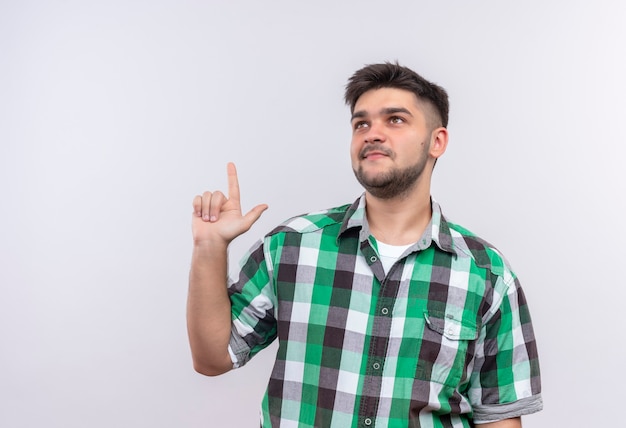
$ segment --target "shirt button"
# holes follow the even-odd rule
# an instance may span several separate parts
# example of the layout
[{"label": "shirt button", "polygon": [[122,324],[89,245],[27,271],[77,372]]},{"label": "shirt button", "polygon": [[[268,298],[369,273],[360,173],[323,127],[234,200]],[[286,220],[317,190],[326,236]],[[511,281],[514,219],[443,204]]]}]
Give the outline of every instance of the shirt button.
[{"label": "shirt button", "polygon": [[383,315],[387,315],[389,312],[388,308],[383,308],[382,307],[381,312]]},{"label": "shirt button", "polygon": [[374,363],[372,367],[376,370],[379,370],[380,368],[380,364],[378,363]]},{"label": "shirt button", "polygon": [[447,335],[452,335],[454,334],[454,330],[452,328],[448,328],[447,333],[449,334]]},{"label": "shirt button", "polygon": [[365,425],[367,426],[371,426],[372,424],[372,419],[370,418],[366,418],[364,421]]},{"label": "shirt button", "polygon": [[371,262],[373,263],[377,261],[377,257],[375,256],[371,256],[370,259]]}]

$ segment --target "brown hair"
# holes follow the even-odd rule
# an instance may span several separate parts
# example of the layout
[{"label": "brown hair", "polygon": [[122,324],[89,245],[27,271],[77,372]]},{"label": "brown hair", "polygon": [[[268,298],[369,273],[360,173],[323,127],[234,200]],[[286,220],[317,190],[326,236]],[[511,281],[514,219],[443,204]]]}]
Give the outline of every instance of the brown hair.
[{"label": "brown hair", "polygon": [[[448,122],[449,106],[448,95],[444,88],[428,81],[412,70],[397,63],[386,62],[379,64],[370,64],[357,71],[349,78],[345,92],[345,101],[350,108],[352,114],[357,101],[362,94],[372,89],[391,88],[407,90],[415,94],[418,99],[430,105],[438,116],[441,126],[446,127]],[[432,126],[440,126],[438,124]]]}]

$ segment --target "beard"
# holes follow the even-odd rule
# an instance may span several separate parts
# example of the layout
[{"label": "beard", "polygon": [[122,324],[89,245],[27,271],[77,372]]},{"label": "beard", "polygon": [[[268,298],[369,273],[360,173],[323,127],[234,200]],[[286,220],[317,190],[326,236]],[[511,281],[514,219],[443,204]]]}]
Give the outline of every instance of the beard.
[{"label": "beard", "polygon": [[[382,199],[390,199],[407,195],[415,185],[422,174],[427,164],[428,157],[425,152],[416,163],[405,168],[393,168],[383,173],[369,176],[363,171],[362,165],[353,171],[358,182],[373,196]],[[392,153],[389,154],[392,159],[395,157]]]}]

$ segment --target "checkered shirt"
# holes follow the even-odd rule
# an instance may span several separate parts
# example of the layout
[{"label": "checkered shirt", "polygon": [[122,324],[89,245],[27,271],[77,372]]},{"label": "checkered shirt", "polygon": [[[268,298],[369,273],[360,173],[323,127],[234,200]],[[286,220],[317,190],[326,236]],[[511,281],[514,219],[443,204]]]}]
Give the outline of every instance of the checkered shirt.
[{"label": "checkered shirt", "polygon": [[230,348],[237,368],[278,338],[277,357],[262,404],[261,421],[262,427],[424,427],[462,427],[532,413],[541,409],[540,378],[535,339],[525,298],[517,278],[496,248],[444,218],[438,204],[432,201],[432,218],[421,239],[407,250],[385,274],[365,217],[365,196],[361,196],[354,204],[293,218],[276,228],[251,248],[242,262],[240,276],[229,285],[233,321]]}]

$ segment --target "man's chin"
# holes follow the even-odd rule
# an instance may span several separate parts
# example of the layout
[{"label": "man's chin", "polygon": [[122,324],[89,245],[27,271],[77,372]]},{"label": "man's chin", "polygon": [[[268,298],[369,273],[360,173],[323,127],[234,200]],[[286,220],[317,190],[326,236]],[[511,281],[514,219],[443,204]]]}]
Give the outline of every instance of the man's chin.
[{"label": "man's chin", "polygon": [[389,181],[390,177],[390,171],[386,168],[366,168],[360,167],[358,171],[354,171],[355,175],[360,182],[364,182],[371,183],[372,186],[383,186]]},{"label": "man's chin", "polygon": [[373,194],[377,194],[381,192],[384,192],[386,188],[392,185],[388,177],[383,176],[380,174],[355,174],[357,180],[361,185],[366,190]]}]

